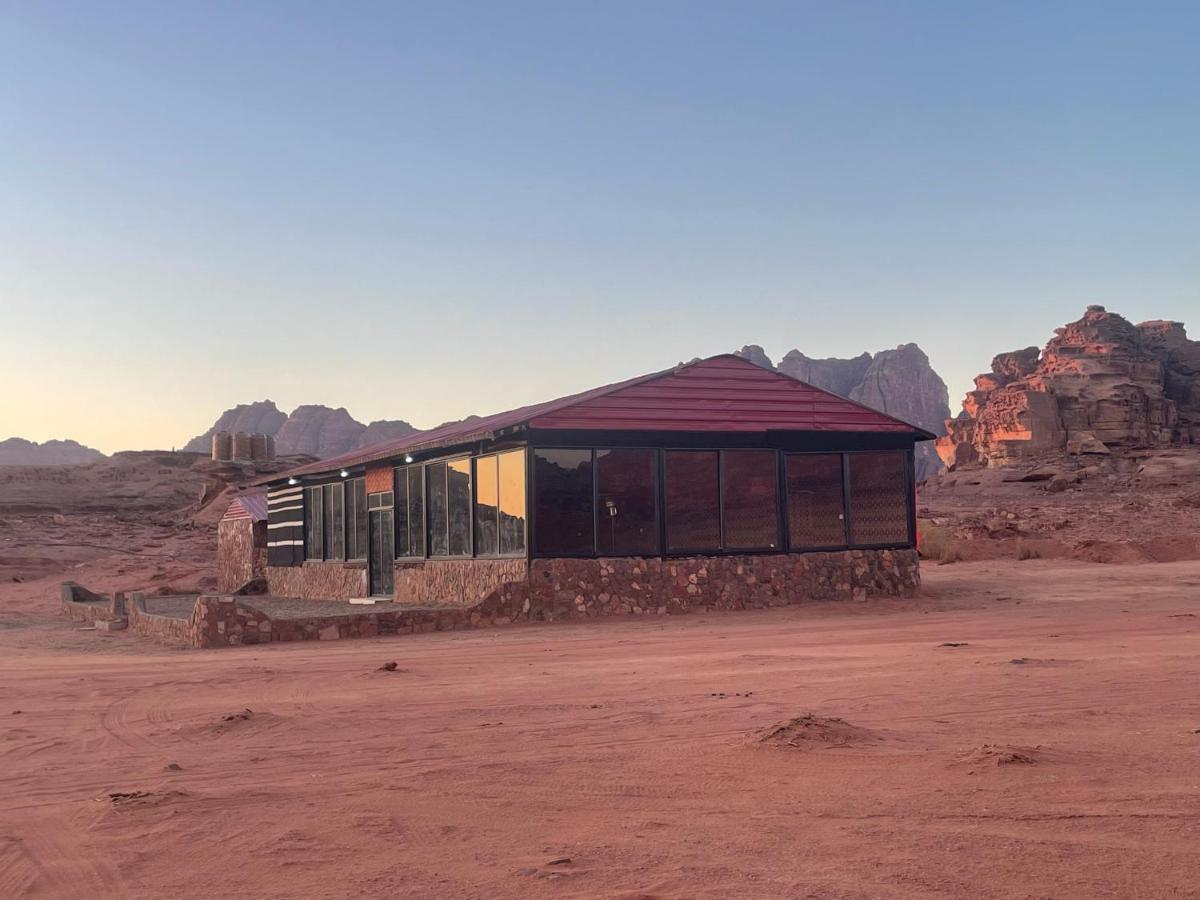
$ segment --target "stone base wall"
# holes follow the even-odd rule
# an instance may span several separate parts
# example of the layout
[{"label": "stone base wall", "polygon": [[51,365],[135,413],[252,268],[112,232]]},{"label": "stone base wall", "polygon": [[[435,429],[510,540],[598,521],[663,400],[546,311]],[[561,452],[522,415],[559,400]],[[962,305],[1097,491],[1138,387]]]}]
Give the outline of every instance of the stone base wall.
[{"label": "stone base wall", "polygon": [[394,577],[394,601],[407,606],[439,606],[474,607],[490,594],[508,584],[525,581],[528,575],[528,560],[520,559],[427,560],[415,562],[396,562]]},{"label": "stone base wall", "polygon": [[266,523],[254,523],[248,518],[238,519],[223,519],[218,524],[217,561],[218,590],[222,592],[235,592],[256,578],[262,577],[265,573]]},{"label": "stone base wall", "polygon": [[531,561],[529,583],[531,617],[550,620],[581,616],[664,614],[700,610],[760,608],[818,601],[863,600],[872,595],[903,596],[914,594],[920,583],[917,550],[854,550],[795,554],[673,558],[551,559]]},{"label": "stone base wall", "polygon": [[369,593],[368,574],[365,563],[349,563],[337,561],[306,561],[300,566],[281,566],[267,567],[266,571],[269,593],[275,596],[315,600],[327,599],[342,600],[367,597]]},{"label": "stone base wall", "polygon": [[126,605],[130,630],[137,634],[155,639],[162,643],[174,646],[196,646],[193,642],[193,635],[188,620],[146,613],[144,594],[137,592],[131,594]]}]

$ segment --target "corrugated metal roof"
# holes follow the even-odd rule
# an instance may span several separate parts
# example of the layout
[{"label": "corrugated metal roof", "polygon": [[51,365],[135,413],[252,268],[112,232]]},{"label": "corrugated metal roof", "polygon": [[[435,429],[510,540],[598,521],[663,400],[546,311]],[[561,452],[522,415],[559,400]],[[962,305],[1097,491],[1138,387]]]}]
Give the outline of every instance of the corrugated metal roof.
[{"label": "corrugated metal roof", "polygon": [[249,518],[253,521],[266,521],[268,505],[266,493],[254,493],[237,496],[232,500],[223,516],[226,519]]},{"label": "corrugated metal roof", "polygon": [[550,429],[756,433],[774,431],[908,433],[918,440],[934,439],[934,435],[908,423],[777,372],[767,370],[734,355],[720,355],[554,400],[483,417],[477,417],[416,433],[306,465],[264,479],[262,483],[283,478],[330,471],[438,448],[492,438],[507,430],[521,426]]}]

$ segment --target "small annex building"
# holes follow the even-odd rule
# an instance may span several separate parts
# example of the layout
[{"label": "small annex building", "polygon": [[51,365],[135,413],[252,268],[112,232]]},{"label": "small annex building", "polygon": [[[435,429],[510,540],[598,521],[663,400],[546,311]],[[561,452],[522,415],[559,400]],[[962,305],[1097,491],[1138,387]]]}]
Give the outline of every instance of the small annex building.
[{"label": "small annex building", "polygon": [[250,589],[254,582],[265,577],[267,560],[268,526],[268,503],[266,493],[260,489],[239,495],[233,498],[218,523],[217,590],[223,593],[236,593]]},{"label": "small annex building", "polygon": [[512,619],[749,607],[910,592],[919,582],[915,535],[913,446],[936,436],[905,422],[732,355],[721,355],[536,405],[443,426],[272,475],[268,480],[266,577],[271,595],[318,600],[375,596],[414,606],[501,606]]}]

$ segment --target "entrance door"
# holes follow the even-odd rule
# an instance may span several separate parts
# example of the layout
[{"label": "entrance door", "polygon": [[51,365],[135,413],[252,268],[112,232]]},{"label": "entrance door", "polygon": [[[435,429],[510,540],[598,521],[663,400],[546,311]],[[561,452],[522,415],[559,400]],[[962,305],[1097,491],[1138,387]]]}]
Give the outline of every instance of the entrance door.
[{"label": "entrance door", "polygon": [[[370,589],[372,596],[392,596],[394,576],[394,515],[391,503],[391,492],[369,497],[369,571]],[[382,506],[385,499],[388,505]]]}]

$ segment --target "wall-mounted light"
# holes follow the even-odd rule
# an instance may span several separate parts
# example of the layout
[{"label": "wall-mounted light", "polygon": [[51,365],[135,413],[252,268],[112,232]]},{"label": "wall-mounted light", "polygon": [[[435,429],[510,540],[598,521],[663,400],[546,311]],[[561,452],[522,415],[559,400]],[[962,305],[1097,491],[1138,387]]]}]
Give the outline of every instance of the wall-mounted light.
[{"label": "wall-mounted light", "polygon": [[414,462],[414,457],[410,454],[406,454],[404,458],[405,463],[409,463],[410,464]]},{"label": "wall-mounted light", "polygon": [[289,477],[287,481],[287,485],[295,485],[299,484],[299,480],[294,477]]},{"label": "wall-mounted light", "polygon": [[345,469],[341,469],[339,474],[341,478],[345,478],[349,477],[349,472]]}]

